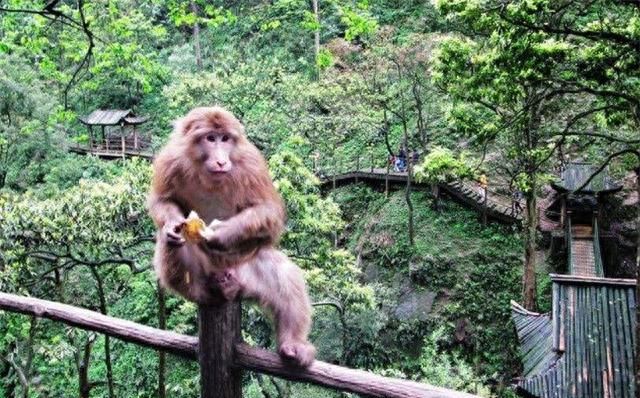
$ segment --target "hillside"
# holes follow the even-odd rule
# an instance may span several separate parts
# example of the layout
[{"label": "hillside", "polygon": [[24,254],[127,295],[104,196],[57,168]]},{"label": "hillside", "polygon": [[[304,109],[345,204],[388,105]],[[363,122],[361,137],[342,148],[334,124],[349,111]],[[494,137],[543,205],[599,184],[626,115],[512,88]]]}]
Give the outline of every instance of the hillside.
[{"label": "hillside", "polygon": [[416,365],[422,341],[438,330],[437,349],[450,355],[460,355],[482,380],[508,385],[511,377],[517,375],[519,363],[516,355],[515,333],[510,320],[509,300],[518,299],[521,293],[521,236],[515,229],[493,224],[484,229],[479,222],[477,213],[467,210],[448,200],[443,202],[441,212],[432,210],[432,199],[423,191],[414,193],[412,197],[415,208],[416,242],[413,248],[409,246],[406,229],[407,210],[403,192],[395,192],[387,199],[381,194],[363,186],[342,188],[331,194],[342,207],[349,222],[343,239],[344,243],[357,257],[363,280],[376,286],[375,291],[383,293],[381,307],[387,316],[387,323],[381,330],[380,350],[383,357],[401,359],[407,370]]}]

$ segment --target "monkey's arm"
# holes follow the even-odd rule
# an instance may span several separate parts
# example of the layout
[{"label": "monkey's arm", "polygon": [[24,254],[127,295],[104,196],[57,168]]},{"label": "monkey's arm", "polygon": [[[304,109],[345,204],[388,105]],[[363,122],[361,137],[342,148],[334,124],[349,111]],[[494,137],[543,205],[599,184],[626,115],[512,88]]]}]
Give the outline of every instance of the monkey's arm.
[{"label": "monkey's arm", "polygon": [[208,242],[209,247],[223,251],[234,251],[243,252],[250,251],[257,247],[275,243],[279,238],[284,228],[285,211],[281,201],[270,201],[246,208],[239,213],[221,223],[215,230]]},{"label": "monkey's arm", "polygon": [[158,228],[164,227],[167,223],[185,219],[183,212],[177,203],[171,200],[163,198],[153,192],[149,197],[148,202],[149,212],[154,222]]},{"label": "monkey's arm", "polygon": [[158,236],[162,239],[166,239],[168,244],[181,246],[185,242],[181,232],[185,222],[184,214],[177,203],[167,199],[163,199],[156,194],[152,193],[149,198],[148,202],[149,212],[153,220],[157,227],[161,232]]}]

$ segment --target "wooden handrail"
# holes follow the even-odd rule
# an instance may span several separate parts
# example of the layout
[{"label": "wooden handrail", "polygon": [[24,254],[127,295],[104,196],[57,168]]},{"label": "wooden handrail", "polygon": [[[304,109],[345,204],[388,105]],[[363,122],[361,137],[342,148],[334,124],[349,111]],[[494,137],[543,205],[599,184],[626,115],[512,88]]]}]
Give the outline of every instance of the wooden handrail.
[{"label": "wooden handrail", "polygon": [[62,322],[79,328],[98,332],[140,345],[171,353],[186,358],[195,360],[198,342],[196,337],[182,335],[174,332],[157,329],[130,321],[104,315],[97,312],[65,304],[31,297],[27,297],[0,292],[0,309],[49,319]]},{"label": "wooden handrail", "polygon": [[[233,366],[240,368],[269,374],[289,380],[307,382],[333,389],[367,395],[372,397],[405,398],[470,398],[474,395],[410,381],[380,376],[360,370],[346,368],[317,360],[307,369],[300,369],[283,362],[277,354],[263,349],[251,347],[240,342],[235,345]],[[196,361],[199,346],[197,337],[183,335],[169,331],[161,330],[74,306],[51,301],[0,292],[0,309],[59,321],[79,328],[98,332],[130,342],[170,353]]]}]

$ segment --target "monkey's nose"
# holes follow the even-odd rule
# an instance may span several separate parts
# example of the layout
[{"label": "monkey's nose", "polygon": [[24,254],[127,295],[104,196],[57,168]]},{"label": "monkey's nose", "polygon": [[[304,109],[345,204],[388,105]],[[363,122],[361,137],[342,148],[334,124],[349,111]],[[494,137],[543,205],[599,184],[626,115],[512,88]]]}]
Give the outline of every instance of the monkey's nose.
[{"label": "monkey's nose", "polygon": [[224,161],[216,161],[216,164],[221,168],[225,166],[226,164],[226,162]]}]

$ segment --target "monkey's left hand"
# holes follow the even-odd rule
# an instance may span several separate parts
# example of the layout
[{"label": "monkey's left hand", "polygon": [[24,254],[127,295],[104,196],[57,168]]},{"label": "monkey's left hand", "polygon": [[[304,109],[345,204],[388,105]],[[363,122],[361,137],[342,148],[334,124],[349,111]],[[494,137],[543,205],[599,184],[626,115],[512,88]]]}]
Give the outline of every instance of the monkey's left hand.
[{"label": "monkey's left hand", "polygon": [[244,254],[249,253],[257,248],[266,244],[270,241],[270,237],[261,235],[253,236],[245,236],[237,231],[235,227],[226,221],[222,222],[218,221],[209,234],[204,235],[206,247],[214,254],[222,255],[227,254]]},{"label": "monkey's left hand", "polygon": [[215,220],[209,225],[209,229],[202,235],[204,239],[204,243],[207,248],[215,252],[227,252],[230,248],[230,241],[229,237],[232,233],[232,227],[228,225],[228,223]]}]

